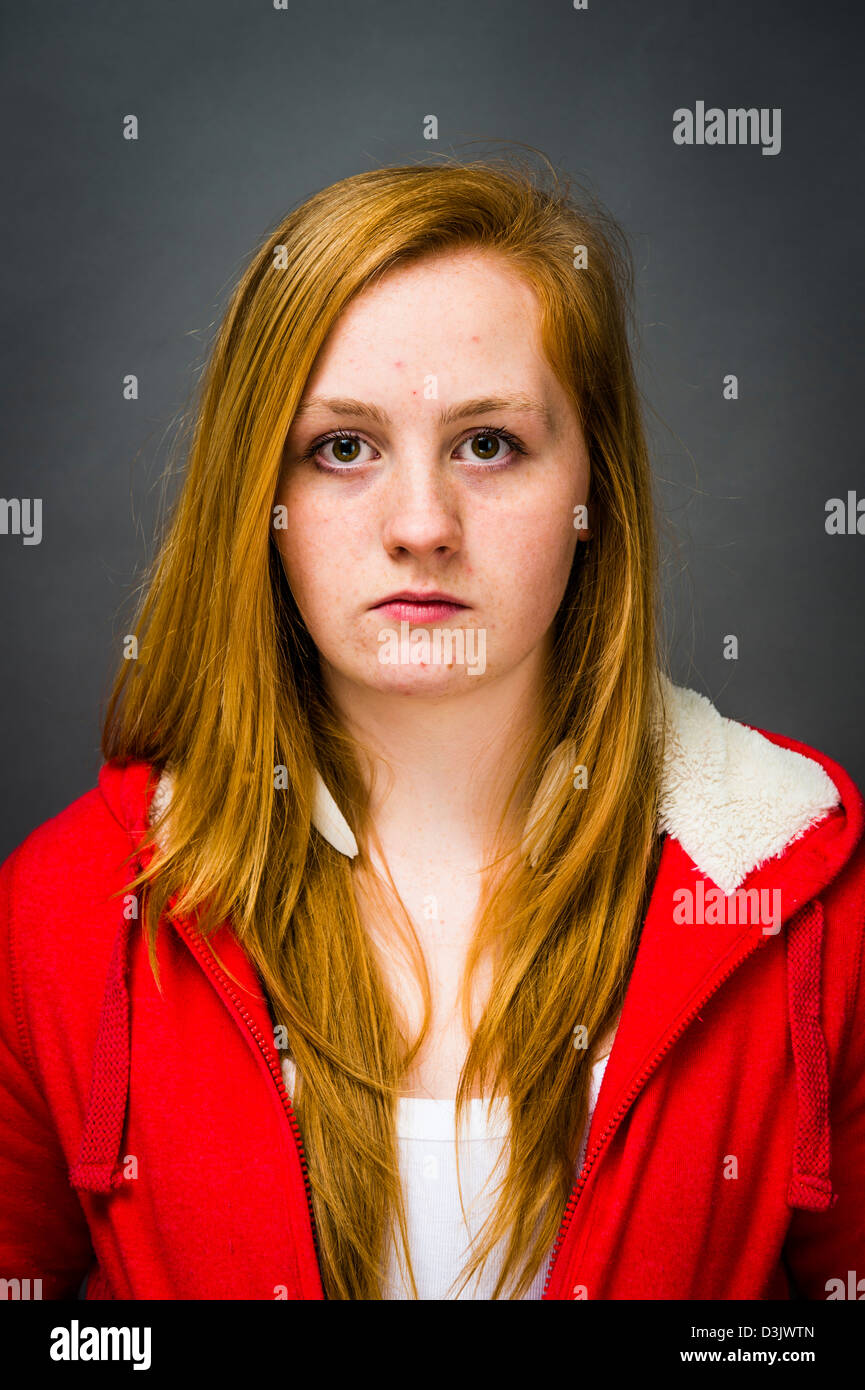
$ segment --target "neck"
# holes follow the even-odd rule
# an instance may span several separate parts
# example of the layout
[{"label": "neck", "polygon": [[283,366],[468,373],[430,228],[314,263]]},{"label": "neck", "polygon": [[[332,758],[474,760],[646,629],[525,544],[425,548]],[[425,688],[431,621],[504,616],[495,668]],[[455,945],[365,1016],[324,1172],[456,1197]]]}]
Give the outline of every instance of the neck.
[{"label": "neck", "polygon": [[[369,758],[369,808],[376,834],[385,848],[410,844],[441,861],[477,861],[489,852],[507,794],[518,772],[522,751],[541,719],[540,696],[544,654],[538,647],[511,671],[457,694],[432,696],[378,691],[345,680],[329,666],[323,672],[331,700],[345,725]],[[506,831],[520,833],[528,806],[522,786],[509,809]]]}]

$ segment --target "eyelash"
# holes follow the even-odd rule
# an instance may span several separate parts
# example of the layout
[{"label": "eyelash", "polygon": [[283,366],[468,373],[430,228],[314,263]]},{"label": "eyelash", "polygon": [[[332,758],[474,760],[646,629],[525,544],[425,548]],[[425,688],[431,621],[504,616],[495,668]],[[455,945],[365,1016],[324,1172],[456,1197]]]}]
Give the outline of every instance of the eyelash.
[{"label": "eyelash", "polygon": [[[331,465],[319,463],[315,457],[319,451],[335,440],[347,439],[356,440],[361,443],[367,443],[359,433],[351,429],[335,430],[314,443],[301,457],[301,461],[310,461],[321,471],[331,473],[351,473],[359,470],[362,464]],[[515,436],[502,427],[489,426],[471,431],[459,444],[463,444],[476,437],[486,435],[502,439],[517,455],[525,455],[528,451]],[[490,472],[513,466],[509,460],[497,461],[486,464],[480,461],[474,463],[462,460],[463,465],[481,472]]]}]

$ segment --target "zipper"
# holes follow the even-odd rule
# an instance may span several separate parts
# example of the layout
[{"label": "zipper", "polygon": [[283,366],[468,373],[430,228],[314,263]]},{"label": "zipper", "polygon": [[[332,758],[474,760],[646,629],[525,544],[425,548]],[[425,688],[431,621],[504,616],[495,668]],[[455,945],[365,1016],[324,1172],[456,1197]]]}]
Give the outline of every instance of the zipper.
[{"label": "zipper", "polygon": [[716,991],[754,951],[767,944],[769,937],[761,937],[718,979],[683,1020],[635,1083],[595,1145],[591,1155],[586,1160],[566,1205],[556,1240],[552,1249],[548,1271],[541,1298],[545,1299],[551,1284],[555,1266],[574,1216],[576,1208],[591,1171],[606,1143],[654,1070],[670,1049]]},{"label": "zipper", "polygon": [[[685,1017],[634,1084],[598,1140],[591,1154],[585,1161],[578,1179],[566,1204],[556,1239],[552,1248],[548,1270],[541,1298],[546,1299],[561,1251],[587,1180],[604,1147],[632,1103],[657,1066],[711,997],[754,951],[767,944],[769,937],[759,939],[720,976]],[[257,1043],[275,1083],[294,1138],[301,1166],[316,1258],[320,1253],[307,1163],[299,1124],[286,1089],[279,1064],[273,1065],[265,1038],[205,944],[197,935],[183,931],[184,939],[230,999]]]},{"label": "zipper", "polygon": [[274,1065],[266,1039],[232,987],[227,977],[202,939],[195,934],[183,931],[184,938],[197,956],[218,982],[220,986],[229,997],[261,1050],[277,1088],[294,1138],[301,1166],[314,1245],[317,1261],[321,1257],[307,1162],[299,1124],[285,1086],[279,1064]]}]

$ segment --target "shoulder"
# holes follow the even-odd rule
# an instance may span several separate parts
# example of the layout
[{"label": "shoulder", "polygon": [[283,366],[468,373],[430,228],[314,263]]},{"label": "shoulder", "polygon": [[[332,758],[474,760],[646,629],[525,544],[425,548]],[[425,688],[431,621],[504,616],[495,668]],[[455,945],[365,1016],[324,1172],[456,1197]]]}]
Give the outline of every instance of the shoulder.
[{"label": "shoulder", "polygon": [[865,942],[865,798],[855,779],[839,761],[803,740],[724,715],[707,697],[661,678],[666,736],[660,826],[682,845],[693,864],[728,893],[755,882],[781,891],[786,923],[808,903],[819,904],[823,1009],[838,1023],[857,1017],[864,1007]]},{"label": "shoulder", "polygon": [[133,848],[129,833],[111,812],[99,787],[94,786],[30,831],[0,866],[0,878],[23,909],[31,901],[50,900],[60,887],[67,898],[72,885],[86,883],[99,878]]},{"label": "shoulder", "polygon": [[136,797],[144,809],[143,791],[149,781],[148,763],[122,765],[104,764],[97,784],[29,832],[0,866],[0,932],[3,954],[11,952],[16,958],[29,960],[36,970],[50,959],[61,960],[65,954],[70,967],[93,948],[100,957],[100,942],[117,924],[119,896],[134,873],[133,856],[138,826]]},{"label": "shoulder", "polygon": [[805,742],[723,714],[707,697],[661,677],[660,689],[664,734],[659,827],[679,841],[698,868],[709,875],[726,892],[733,892],[752,871],[772,860],[802,879],[803,892],[811,882],[812,894],[821,890],[852,860],[865,832],[865,802],[857,783],[840,763]]},{"label": "shoulder", "polygon": [[665,738],[665,782],[683,800],[681,783],[690,781],[694,795],[704,799],[730,800],[738,794],[744,811],[750,816],[754,800],[762,803],[775,820],[789,820],[792,807],[802,807],[802,814],[822,815],[840,802],[862,810],[862,794],[847,771],[832,758],[803,741],[741,719],[729,717],[706,696],[661,676],[660,690]]},{"label": "shoulder", "polygon": [[724,715],[707,697],[662,679],[661,685],[665,726],[660,827],[685,853],[675,860],[679,873],[702,874],[726,894],[763,895],[780,906],[781,932],[766,937],[766,945],[777,939],[778,948],[767,952],[760,964],[779,970],[788,1001],[807,998],[818,1013],[836,1076],[840,1058],[845,1079],[865,1070],[865,802],[859,785],[841,762],[805,741]]}]

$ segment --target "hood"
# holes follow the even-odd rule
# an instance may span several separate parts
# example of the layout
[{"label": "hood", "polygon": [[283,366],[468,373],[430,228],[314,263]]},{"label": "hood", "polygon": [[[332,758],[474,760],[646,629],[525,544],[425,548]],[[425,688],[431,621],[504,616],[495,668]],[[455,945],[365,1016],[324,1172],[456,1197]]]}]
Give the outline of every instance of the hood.
[{"label": "hood", "polygon": [[[656,716],[666,726],[658,833],[665,837],[658,883],[675,860],[680,883],[683,866],[703,879],[706,898],[713,887],[725,897],[769,882],[781,890],[781,911],[771,933],[784,929],[788,969],[788,1012],[799,1102],[788,1204],[810,1210],[824,1210],[835,1202],[829,1175],[829,1090],[827,1048],[819,1025],[823,915],[818,896],[846,865],[865,829],[865,807],[855,783],[837,763],[803,744],[722,716],[707,698],[661,676]],[[130,1058],[129,945],[134,924],[121,915],[106,984],[80,1155],[69,1176],[77,1189],[105,1193],[122,1183],[121,1144],[127,1104]],[[103,764],[98,784],[109,809],[138,847],[149,821],[170,803],[171,776],[142,761]],[[552,756],[527,818],[523,848],[533,863],[538,849],[542,814],[560,779],[572,775],[574,747],[566,740]],[[352,857],[358,850],[352,831],[318,773],[312,823],[341,852]],[[687,977],[688,957],[679,952],[676,972]],[[135,873],[154,852],[152,845],[136,859]],[[670,972],[670,990],[689,985]],[[706,957],[694,961],[694,970],[705,976]]]}]

